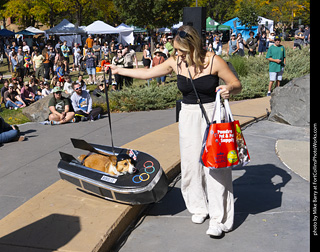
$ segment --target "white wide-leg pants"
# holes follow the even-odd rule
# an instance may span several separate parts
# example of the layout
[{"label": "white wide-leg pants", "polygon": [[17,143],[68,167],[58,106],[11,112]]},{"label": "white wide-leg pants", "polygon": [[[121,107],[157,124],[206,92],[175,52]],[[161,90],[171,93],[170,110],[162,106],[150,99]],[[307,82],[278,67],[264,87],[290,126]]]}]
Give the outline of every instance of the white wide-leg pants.
[{"label": "white wide-leg pants", "polygon": [[[182,103],[179,118],[179,129],[181,161],[181,188],[183,197],[188,211],[192,214],[209,215],[210,219],[210,226],[214,226],[218,225],[222,230],[226,232],[232,229],[234,217],[234,204],[231,168],[227,168],[212,170],[201,165],[200,160],[201,147],[204,135],[207,125],[200,108],[198,104],[186,104]],[[210,121],[212,119],[215,103],[208,103],[204,105]]]}]

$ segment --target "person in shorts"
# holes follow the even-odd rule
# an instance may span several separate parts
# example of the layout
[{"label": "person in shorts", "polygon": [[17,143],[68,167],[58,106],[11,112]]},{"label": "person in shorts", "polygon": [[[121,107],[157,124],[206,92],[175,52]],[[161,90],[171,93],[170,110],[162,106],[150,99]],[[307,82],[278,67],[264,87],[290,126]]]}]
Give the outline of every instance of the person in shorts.
[{"label": "person in shorts", "polygon": [[284,69],[286,62],[286,58],[285,49],[283,45],[280,45],[281,40],[279,36],[275,36],[274,42],[275,40],[275,42],[274,46],[271,46],[268,51],[266,57],[269,62],[269,75],[270,79],[268,91],[267,96],[271,96],[271,90],[274,82],[276,81],[276,87],[279,87],[281,82]]},{"label": "person in shorts", "polygon": [[86,63],[86,69],[89,76],[89,83],[91,84],[95,84],[96,82],[96,67],[95,60],[96,62],[96,57],[90,48],[88,51],[85,57]]}]

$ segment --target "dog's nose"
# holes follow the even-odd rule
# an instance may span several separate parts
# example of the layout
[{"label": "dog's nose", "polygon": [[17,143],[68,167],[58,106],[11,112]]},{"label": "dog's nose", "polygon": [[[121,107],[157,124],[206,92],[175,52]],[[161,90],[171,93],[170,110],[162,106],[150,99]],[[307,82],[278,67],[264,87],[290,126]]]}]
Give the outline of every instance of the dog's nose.
[{"label": "dog's nose", "polygon": [[133,173],[136,173],[138,171],[134,166],[133,171]]}]

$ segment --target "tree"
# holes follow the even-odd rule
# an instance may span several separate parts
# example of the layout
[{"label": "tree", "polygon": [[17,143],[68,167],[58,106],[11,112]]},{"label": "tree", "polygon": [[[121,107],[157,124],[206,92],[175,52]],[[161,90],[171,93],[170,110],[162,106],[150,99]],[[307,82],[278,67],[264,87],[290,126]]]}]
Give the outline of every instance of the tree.
[{"label": "tree", "polygon": [[[220,23],[221,23],[233,17],[234,13],[234,8],[235,0],[199,0],[198,2],[198,6],[202,7],[206,7],[207,15],[216,21]],[[193,7],[197,4],[194,3],[190,6]]]},{"label": "tree", "polygon": [[276,1],[272,1],[271,6],[272,6],[272,10],[271,15],[274,20],[278,22],[280,22],[284,24],[290,24],[292,29],[294,25],[294,21],[301,19],[303,23],[305,23],[309,24],[310,22],[310,0],[278,0]]},{"label": "tree", "polygon": [[260,21],[259,16],[260,15],[259,10],[256,5],[254,1],[250,0],[240,1],[239,11],[238,9],[237,15],[239,19],[240,23],[246,27],[250,28],[253,26],[254,26],[258,25],[259,21]]},{"label": "tree", "polygon": [[190,0],[156,0],[158,1],[150,0],[114,0],[115,5],[121,18],[125,23],[148,28],[156,28],[170,26],[178,22],[182,19],[183,7],[189,6]]},{"label": "tree", "polygon": [[30,25],[34,26],[35,22],[33,15],[30,13],[30,9],[34,7],[34,3],[30,0],[11,0],[4,4],[4,8],[1,13],[3,17],[13,17],[16,19],[16,23],[21,26],[26,27]]}]

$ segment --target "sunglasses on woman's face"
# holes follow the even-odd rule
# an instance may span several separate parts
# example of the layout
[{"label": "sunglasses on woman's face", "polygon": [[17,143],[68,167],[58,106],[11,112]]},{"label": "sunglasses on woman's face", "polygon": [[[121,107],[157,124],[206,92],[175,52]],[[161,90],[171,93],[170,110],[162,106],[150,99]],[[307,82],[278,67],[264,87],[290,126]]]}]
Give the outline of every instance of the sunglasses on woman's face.
[{"label": "sunglasses on woman's face", "polygon": [[181,31],[178,32],[179,37],[183,38],[190,37],[190,35],[186,32],[181,30]]}]

